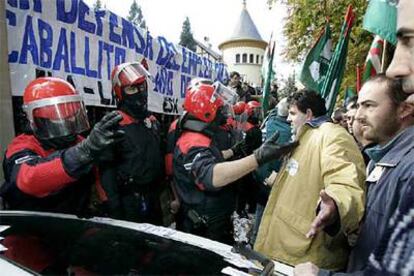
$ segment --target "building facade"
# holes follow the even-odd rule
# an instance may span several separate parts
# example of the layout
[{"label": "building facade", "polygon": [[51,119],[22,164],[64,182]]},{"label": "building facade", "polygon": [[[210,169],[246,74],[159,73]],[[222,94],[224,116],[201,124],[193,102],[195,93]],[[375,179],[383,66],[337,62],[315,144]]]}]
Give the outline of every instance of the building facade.
[{"label": "building facade", "polygon": [[242,10],[235,28],[231,36],[218,46],[222,53],[223,62],[227,65],[229,72],[234,71],[239,72],[243,80],[254,86],[261,86],[261,69],[267,44],[261,37],[247,9],[245,1]]}]

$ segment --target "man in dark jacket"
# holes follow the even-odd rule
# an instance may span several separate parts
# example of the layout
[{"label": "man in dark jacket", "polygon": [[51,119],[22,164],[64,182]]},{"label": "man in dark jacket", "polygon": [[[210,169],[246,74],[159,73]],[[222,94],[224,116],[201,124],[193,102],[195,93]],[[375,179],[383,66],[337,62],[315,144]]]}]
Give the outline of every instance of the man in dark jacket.
[{"label": "man in dark jacket", "polygon": [[[13,139],[6,151],[3,167],[6,182],[1,189],[1,194],[6,204],[6,209],[55,212],[75,214],[82,216],[92,215],[89,209],[92,185],[95,181],[92,169],[95,162],[103,150],[115,141],[122,133],[114,128],[122,118],[116,111],[106,115],[100,122],[96,124],[87,138],[83,139],[79,134],[85,131],[89,128],[86,111],[81,98],[70,83],[57,78],[48,77],[34,80],[26,88],[24,94],[24,106],[33,134],[22,134]],[[101,190],[99,184],[95,190]]]},{"label": "man in dark jacket", "polygon": [[148,72],[139,62],[121,64],[115,67],[112,72],[112,86],[118,109],[122,116],[122,120],[119,125],[119,129],[125,132],[125,136],[122,142],[107,150],[101,161],[100,168],[102,185],[108,196],[108,208],[109,216],[116,218],[138,222],[148,222],[156,224],[162,224],[162,215],[159,197],[163,181],[163,159],[160,148],[160,136],[157,119],[149,114],[147,108],[148,86],[147,82]]},{"label": "man in dark jacket", "polygon": [[230,77],[229,86],[232,90],[236,92],[238,96],[240,101],[244,101],[246,103],[252,100],[251,96],[250,91],[249,89],[244,90],[242,87],[241,77],[239,73],[236,71],[234,71],[230,73]]},{"label": "man in dark jacket", "polygon": [[[262,143],[262,133],[260,129],[260,126],[262,114],[262,109],[260,103],[256,101],[250,101],[246,104],[244,113],[246,120],[243,125],[245,148],[245,155],[251,155]],[[247,217],[247,213],[254,213],[256,206],[257,199],[259,188],[259,184],[255,172],[253,172],[240,179],[240,183],[238,189],[237,211],[240,216]]]},{"label": "man in dark jacket", "polygon": [[213,83],[206,81],[193,81],[187,90],[184,105],[185,112],[180,121],[180,130],[174,154],[174,176],[179,196],[181,201],[180,218],[177,222],[177,229],[196,234],[218,241],[228,243],[232,242],[231,232],[232,228],[230,217],[232,210],[228,203],[233,191],[226,189],[227,185],[256,169],[260,165],[272,160],[277,159],[291,151],[296,144],[279,145],[274,142],[274,137],[265,143],[251,155],[235,161],[224,162],[235,154],[236,149],[221,151],[212,143],[213,133],[212,129],[221,119],[226,114],[226,110],[231,110],[237,98],[237,94],[218,83]]}]

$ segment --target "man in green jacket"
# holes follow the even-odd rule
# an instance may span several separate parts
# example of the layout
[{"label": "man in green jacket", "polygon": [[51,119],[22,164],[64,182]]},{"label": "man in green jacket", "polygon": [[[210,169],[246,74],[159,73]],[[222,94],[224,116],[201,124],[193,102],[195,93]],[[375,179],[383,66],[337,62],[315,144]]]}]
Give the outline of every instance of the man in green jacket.
[{"label": "man in green jacket", "polygon": [[273,259],[293,265],[307,261],[311,261],[321,267],[336,270],[342,269],[346,266],[349,250],[348,237],[357,230],[364,211],[365,189],[364,185],[365,175],[365,165],[357,145],[351,135],[343,128],[330,122],[325,106],[325,102],[319,95],[312,91],[302,90],[292,95],[289,100],[289,115],[288,120],[292,125],[292,131],[300,145],[293,151],[289,159],[285,161],[275,181],[264,213],[255,245],[255,249]]}]

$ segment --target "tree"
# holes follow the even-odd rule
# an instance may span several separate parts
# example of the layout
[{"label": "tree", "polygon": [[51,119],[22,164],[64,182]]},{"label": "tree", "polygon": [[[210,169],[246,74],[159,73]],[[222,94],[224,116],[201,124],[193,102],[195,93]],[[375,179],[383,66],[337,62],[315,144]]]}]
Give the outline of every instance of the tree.
[{"label": "tree", "polygon": [[287,80],[285,82],[285,86],[281,89],[278,92],[278,96],[279,100],[289,96],[291,95],[298,90],[295,83],[296,83],[295,78],[295,73],[289,75]]},{"label": "tree", "polygon": [[126,18],[136,27],[138,27],[143,29],[147,29],[146,23],[140,6],[137,4],[136,0],[134,0],[130,8],[128,17]]},{"label": "tree", "polygon": [[362,22],[364,13],[365,13],[368,1],[354,0],[285,0],[289,14],[286,19],[286,24],[284,28],[284,33],[287,39],[287,46],[285,52],[285,58],[290,61],[301,62],[317,38],[324,25],[326,18],[329,18],[330,25],[332,32],[333,45],[335,46],[338,39],[345,14],[347,6],[351,3],[357,16],[352,31],[348,50],[347,63],[343,80],[341,92],[348,86],[355,86],[356,80],[356,64],[364,64],[372,39],[372,35],[366,31],[362,29]]},{"label": "tree", "polygon": [[183,21],[182,31],[180,36],[180,40],[179,44],[182,46],[187,48],[195,52],[196,50],[196,43],[193,36],[191,29],[191,25],[188,17],[187,16],[184,22]]},{"label": "tree", "polygon": [[95,2],[93,7],[94,11],[98,11],[102,9],[102,4],[101,0],[96,0],[96,2]]}]

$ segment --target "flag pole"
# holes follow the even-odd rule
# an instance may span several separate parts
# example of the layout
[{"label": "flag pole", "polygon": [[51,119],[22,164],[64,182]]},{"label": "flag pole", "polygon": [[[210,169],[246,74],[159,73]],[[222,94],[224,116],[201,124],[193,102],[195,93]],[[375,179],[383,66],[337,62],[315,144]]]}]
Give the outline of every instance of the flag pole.
[{"label": "flag pole", "polygon": [[388,52],[389,42],[386,40],[384,40],[383,49],[381,64],[381,73],[385,72],[387,64],[386,59],[387,61],[387,50]]},{"label": "flag pole", "polygon": [[355,14],[352,9],[352,5],[349,5],[346,13],[345,20],[342,26],[341,31],[341,35],[335,49],[335,51],[331,60],[326,78],[323,84],[321,92],[322,97],[326,100],[326,105],[328,110],[328,114],[332,114],[333,110],[337,97],[345,68],[346,62],[346,56],[348,48],[349,37],[353,24],[355,18]]},{"label": "flag pole", "polygon": [[361,68],[359,64],[357,64],[356,69],[356,86],[357,94],[358,94],[361,88]]}]

